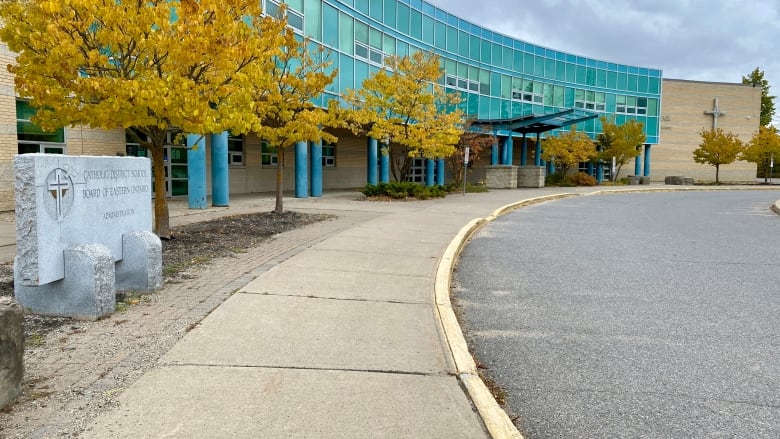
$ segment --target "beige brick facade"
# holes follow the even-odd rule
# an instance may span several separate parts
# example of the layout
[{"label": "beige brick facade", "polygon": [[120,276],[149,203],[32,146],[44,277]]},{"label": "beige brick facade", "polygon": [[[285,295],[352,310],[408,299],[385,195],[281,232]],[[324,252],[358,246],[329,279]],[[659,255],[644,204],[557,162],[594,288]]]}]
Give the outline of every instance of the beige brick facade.
[{"label": "beige brick facade", "polygon": [[[735,134],[743,141],[747,142],[758,131],[759,125],[761,88],[742,84],[703,82],[671,79],[664,79],[662,93],[660,143],[651,148],[651,176],[653,181],[663,181],[665,176],[680,175],[693,178],[697,181],[711,182],[715,180],[715,170],[713,166],[698,164],[693,161],[693,152],[701,143],[700,130],[713,128],[713,116],[704,112],[713,110],[714,98],[718,98],[720,111],[726,114],[718,118],[718,127]],[[755,182],[756,164],[738,161],[732,164],[720,167],[720,180],[726,182]]]}]

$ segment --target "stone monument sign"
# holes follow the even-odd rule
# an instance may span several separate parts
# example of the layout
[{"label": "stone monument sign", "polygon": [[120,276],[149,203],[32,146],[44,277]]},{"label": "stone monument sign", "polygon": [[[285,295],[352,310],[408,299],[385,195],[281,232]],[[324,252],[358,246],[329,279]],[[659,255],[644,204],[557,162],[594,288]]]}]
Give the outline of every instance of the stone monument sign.
[{"label": "stone monument sign", "polygon": [[[14,159],[15,176],[17,255],[15,261],[15,293],[21,305],[35,312],[89,318],[96,318],[113,312],[116,290],[148,291],[161,287],[161,242],[151,231],[151,169],[149,159],[141,157],[99,157],[44,154],[22,154]],[[74,297],[84,293],[70,290],[91,291],[91,297]]]}]

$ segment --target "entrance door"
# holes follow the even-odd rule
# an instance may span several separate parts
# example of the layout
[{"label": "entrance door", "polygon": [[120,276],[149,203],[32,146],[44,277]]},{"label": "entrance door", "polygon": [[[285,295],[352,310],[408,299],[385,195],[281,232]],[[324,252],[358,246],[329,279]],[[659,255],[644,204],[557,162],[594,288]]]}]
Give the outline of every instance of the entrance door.
[{"label": "entrance door", "polygon": [[186,148],[167,145],[164,152],[166,184],[165,192],[167,197],[184,196],[188,195],[188,180],[187,157],[187,152]]}]

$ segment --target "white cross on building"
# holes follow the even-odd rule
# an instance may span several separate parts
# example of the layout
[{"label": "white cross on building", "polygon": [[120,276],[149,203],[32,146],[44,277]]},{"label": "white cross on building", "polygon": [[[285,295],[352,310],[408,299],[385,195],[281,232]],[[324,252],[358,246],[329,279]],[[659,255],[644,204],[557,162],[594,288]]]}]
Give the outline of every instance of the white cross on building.
[{"label": "white cross on building", "polygon": [[704,113],[713,116],[713,130],[716,130],[718,127],[718,120],[720,116],[725,116],[723,115],[727,114],[719,109],[719,101],[718,97],[715,97],[714,100],[713,110],[705,110]]}]

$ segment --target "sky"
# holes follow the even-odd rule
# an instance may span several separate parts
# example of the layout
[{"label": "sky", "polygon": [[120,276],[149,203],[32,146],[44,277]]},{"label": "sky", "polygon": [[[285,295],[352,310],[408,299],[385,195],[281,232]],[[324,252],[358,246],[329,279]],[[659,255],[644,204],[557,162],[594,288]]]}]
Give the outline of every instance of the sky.
[{"label": "sky", "polygon": [[[471,22],[530,43],[573,54],[610,62],[661,69],[664,78],[737,83],[757,67],[764,72],[770,86],[769,95],[780,95],[780,0],[487,0],[426,0],[431,4]],[[780,115],[774,117],[775,126],[780,125]],[[780,99],[775,99],[776,106],[780,113]]]}]

